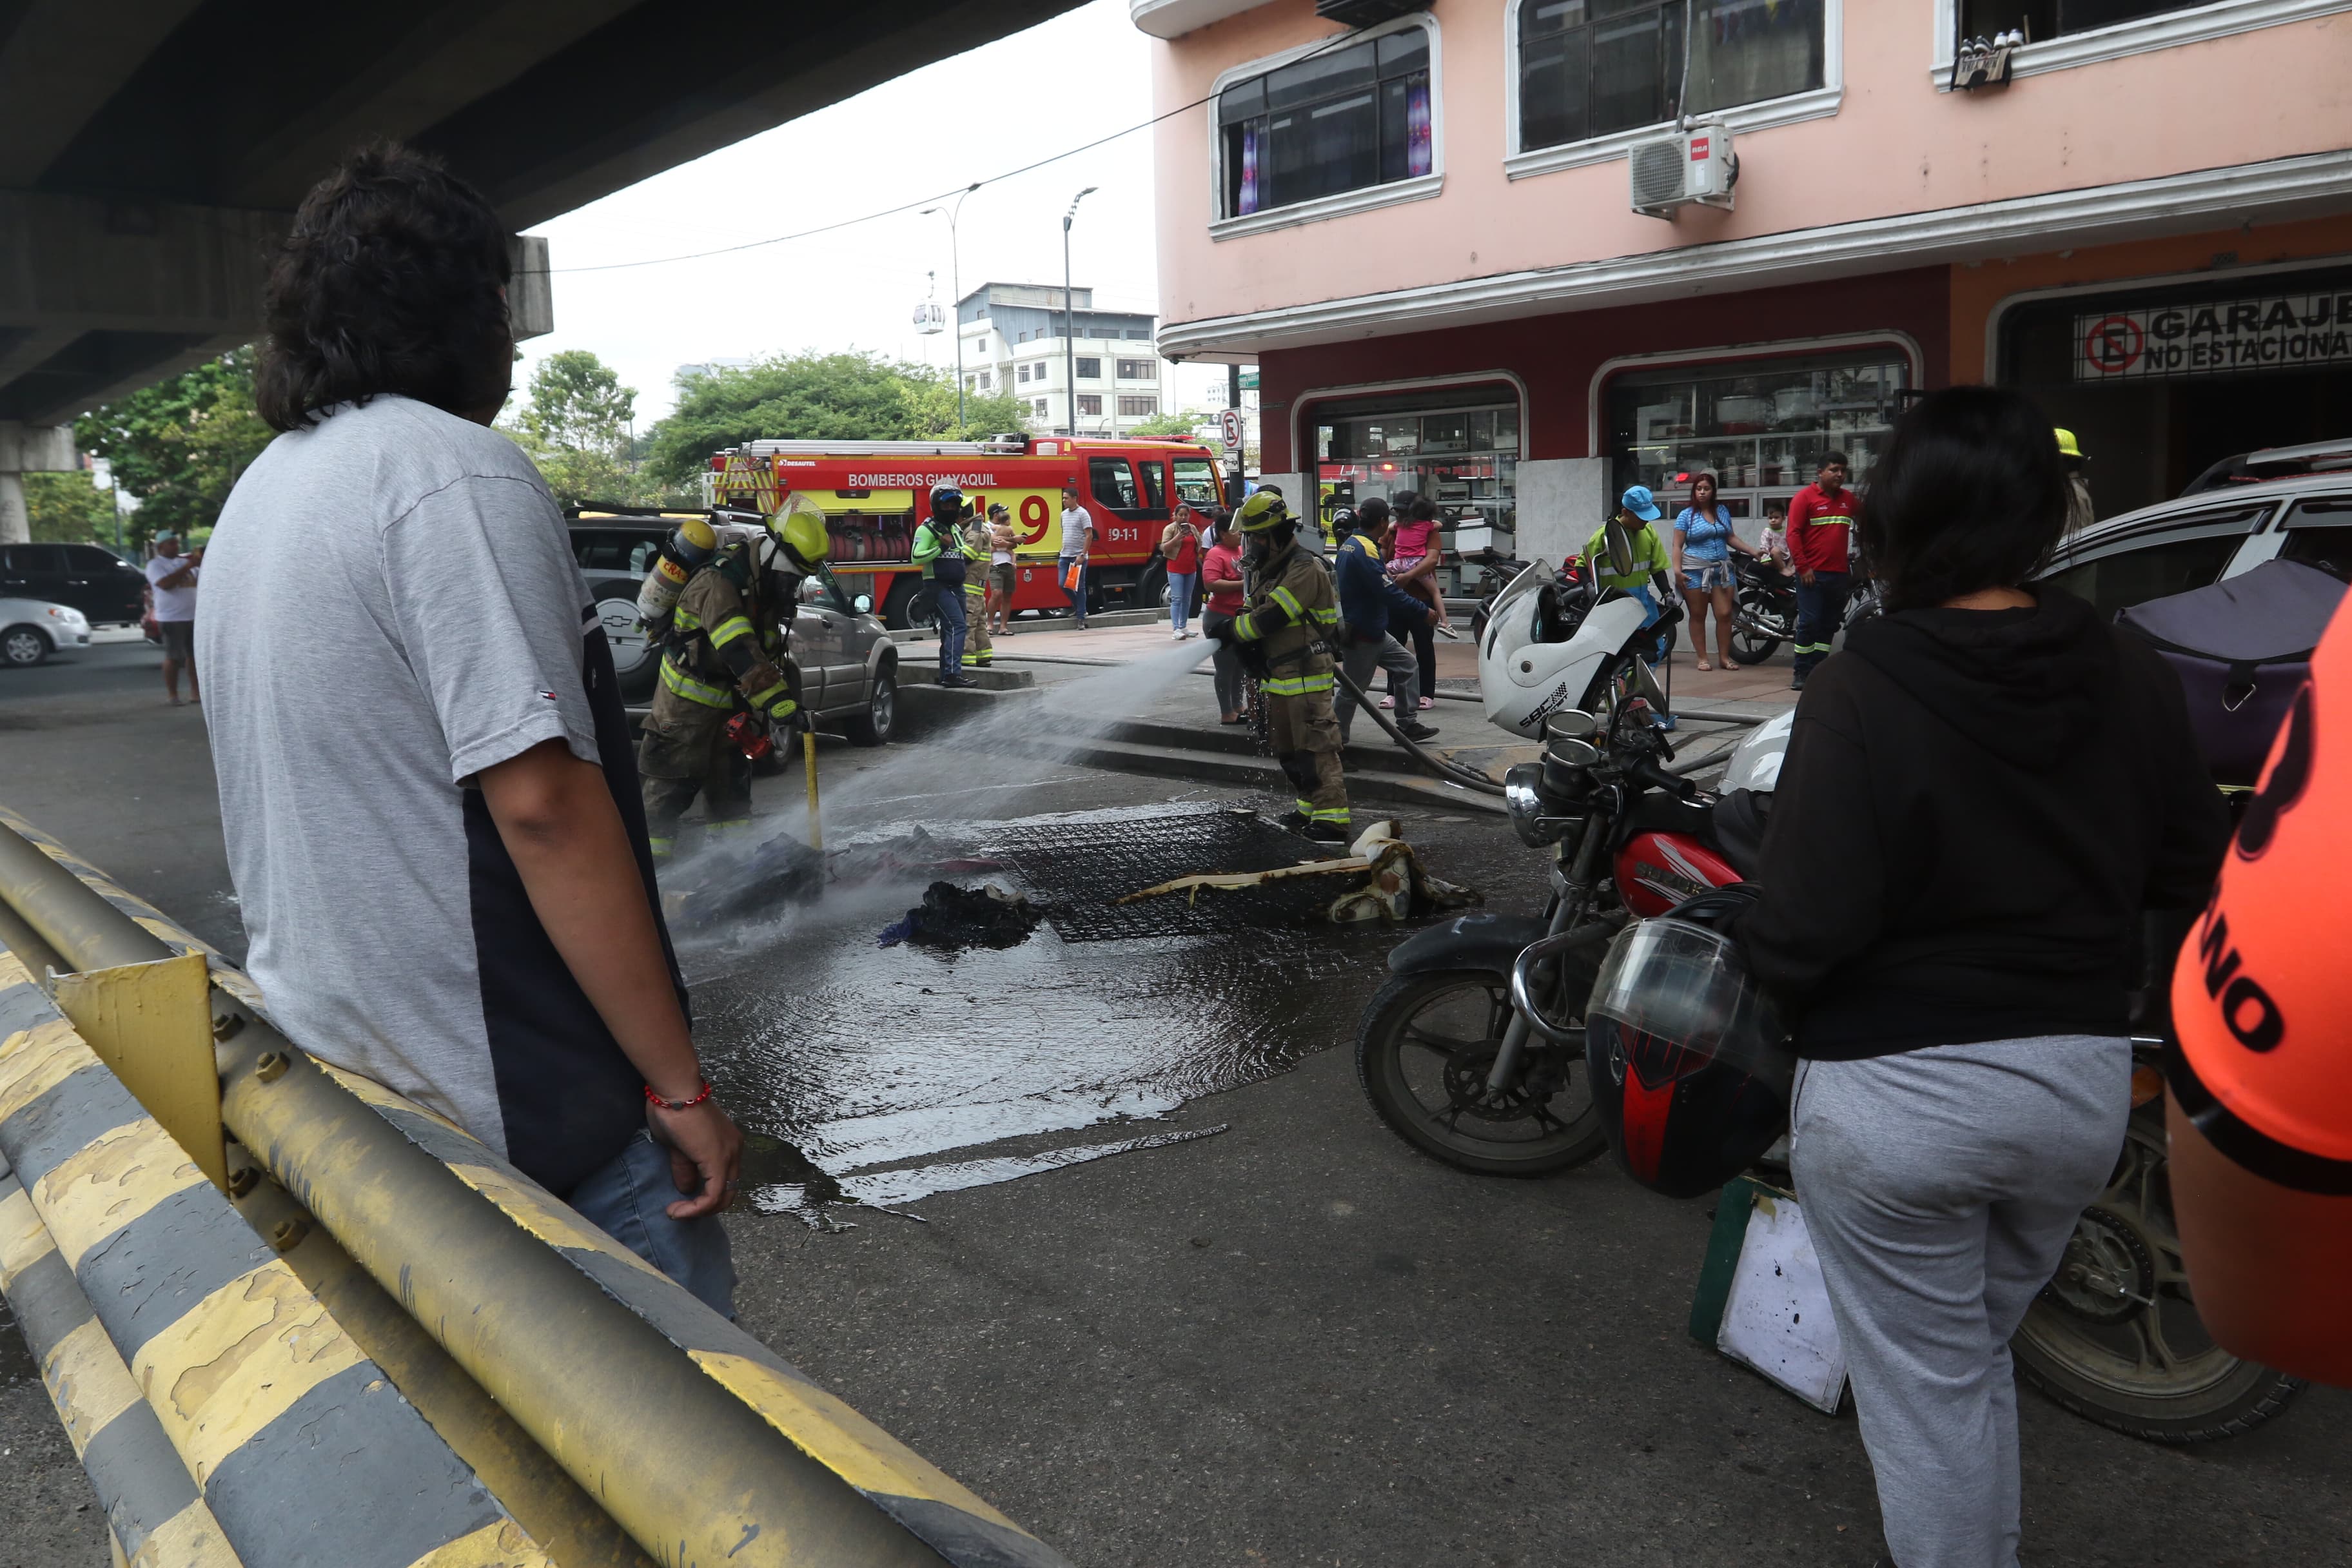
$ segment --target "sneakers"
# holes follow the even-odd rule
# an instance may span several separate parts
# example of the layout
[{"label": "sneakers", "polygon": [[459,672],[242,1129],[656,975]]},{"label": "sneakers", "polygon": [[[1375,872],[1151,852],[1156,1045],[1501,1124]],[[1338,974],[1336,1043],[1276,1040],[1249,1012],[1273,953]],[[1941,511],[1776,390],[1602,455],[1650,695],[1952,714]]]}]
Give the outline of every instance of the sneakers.
[{"label": "sneakers", "polygon": [[1181,630],[1171,629],[1171,641],[1180,641],[1184,640],[1188,634]]},{"label": "sneakers", "polygon": [[1312,841],[1321,843],[1346,844],[1349,842],[1349,835],[1347,829],[1336,824],[1326,822],[1315,822],[1305,830],[1305,837]]},{"label": "sneakers", "polygon": [[1425,724],[1414,720],[1408,720],[1398,725],[1398,732],[1417,742],[1428,741],[1440,733],[1436,727]]},{"label": "sneakers", "polygon": [[982,683],[970,678],[959,674],[941,678],[938,684],[944,688],[952,689],[978,689]]}]

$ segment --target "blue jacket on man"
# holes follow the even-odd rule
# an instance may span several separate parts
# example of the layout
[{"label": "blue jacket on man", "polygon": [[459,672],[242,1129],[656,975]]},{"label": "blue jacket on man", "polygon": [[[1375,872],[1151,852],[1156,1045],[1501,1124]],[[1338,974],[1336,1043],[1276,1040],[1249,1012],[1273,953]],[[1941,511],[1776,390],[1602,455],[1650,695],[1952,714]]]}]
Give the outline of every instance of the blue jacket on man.
[{"label": "blue jacket on man", "polygon": [[1336,554],[1333,568],[1342,622],[1349,640],[1363,642],[1376,641],[1391,630],[1392,622],[1401,632],[1408,632],[1428,617],[1428,606],[1398,588],[1387,575],[1376,548],[1366,535],[1355,532],[1345,541]]}]

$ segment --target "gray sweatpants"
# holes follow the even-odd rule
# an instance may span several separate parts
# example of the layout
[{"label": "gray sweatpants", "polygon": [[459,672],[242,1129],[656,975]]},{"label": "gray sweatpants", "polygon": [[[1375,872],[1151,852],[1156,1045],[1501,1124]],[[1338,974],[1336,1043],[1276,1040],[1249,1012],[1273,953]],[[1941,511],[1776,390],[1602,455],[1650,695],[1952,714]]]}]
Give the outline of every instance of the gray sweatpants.
[{"label": "gray sweatpants", "polygon": [[2080,1211],[2105,1188],[2121,1146],[2129,1109],[2130,1047],[2125,1038],[2058,1037],[1933,1047],[1854,1062],[1805,1061],[1795,1089],[1790,1156],[1797,1190],[1845,1352],[1863,1439],[1874,1473],[1887,1550],[1899,1568],[2015,1568],[2021,1529],[2016,1397],[2008,1343],[2037,1292],[2054,1272]]},{"label": "gray sweatpants", "polygon": [[[1419,668],[1412,656],[1393,636],[1384,635],[1376,641],[1344,640],[1344,671],[1358,687],[1366,687],[1376,669],[1387,671],[1389,694],[1396,700],[1397,723],[1416,721]],[[1340,683],[1335,691],[1334,709],[1344,745],[1349,739],[1353,715],[1360,704],[1349,687]]]}]

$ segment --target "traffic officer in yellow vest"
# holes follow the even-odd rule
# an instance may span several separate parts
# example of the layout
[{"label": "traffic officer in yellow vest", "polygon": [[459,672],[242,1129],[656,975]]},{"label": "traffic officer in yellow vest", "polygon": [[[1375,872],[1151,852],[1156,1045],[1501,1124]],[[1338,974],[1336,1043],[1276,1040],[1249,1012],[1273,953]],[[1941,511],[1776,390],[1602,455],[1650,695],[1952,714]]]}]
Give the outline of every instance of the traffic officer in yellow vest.
[{"label": "traffic officer in yellow vest", "polygon": [[1255,667],[1266,706],[1270,745],[1276,761],[1297,793],[1297,809],[1283,820],[1318,841],[1343,843],[1350,839],[1350,813],[1342,773],[1340,734],[1334,712],[1334,660],[1328,647],[1340,620],[1332,577],[1318,557],[1299,544],[1297,523],[1280,495],[1262,489],[1244,501],[1234,516],[1244,542],[1244,573],[1251,594],[1243,614],[1214,627],[1210,636],[1234,645],[1247,665]]},{"label": "traffic officer in yellow vest", "polygon": [[673,854],[681,816],[698,793],[705,798],[706,832],[714,837],[750,825],[750,764],[743,752],[743,736],[728,734],[729,721],[742,712],[758,731],[793,732],[804,721],[799,703],[800,674],[787,649],[801,579],[819,570],[829,551],[822,518],[804,509],[772,515],[758,536],[730,542],[688,582],[677,602],[660,670],[660,686],[643,728],[638,761],[652,851],[657,861]]},{"label": "traffic officer in yellow vest", "polygon": [[961,542],[963,525],[971,520],[971,508],[958,487],[943,484],[930,490],[929,516],[915,530],[910,554],[923,579],[933,585],[932,600],[940,639],[938,684],[948,689],[977,686],[963,671],[964,650],[969,632],[966,615],[966,556]]}]

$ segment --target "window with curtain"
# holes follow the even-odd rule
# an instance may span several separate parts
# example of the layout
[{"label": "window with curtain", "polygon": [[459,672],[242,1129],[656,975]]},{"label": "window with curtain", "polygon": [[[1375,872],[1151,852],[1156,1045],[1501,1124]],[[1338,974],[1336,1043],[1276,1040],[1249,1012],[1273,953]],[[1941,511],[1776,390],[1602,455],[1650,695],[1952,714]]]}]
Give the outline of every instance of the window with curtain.
[{"label": "window with curtain", "polygon": [[1225,88],[1216,101],[1223,160],[1223,216],[1236,217],[1430,174],[1433,170],[1428,34],[1417,24],[1352,46],[1319,53]]},{"label": "window with curtain", "polygon": [[2030,41],[2040,41],[2190,8],[2209,0],[1962,0],[1958,8],[1958,37],[1990,37],[2014,29],[2025,32]]},{"label": "window with curtain", "polygon": [[1531,152],[1819,88],[1824,80],[1823,0],[1523,0],[1519,12],[1520,148]]}]

